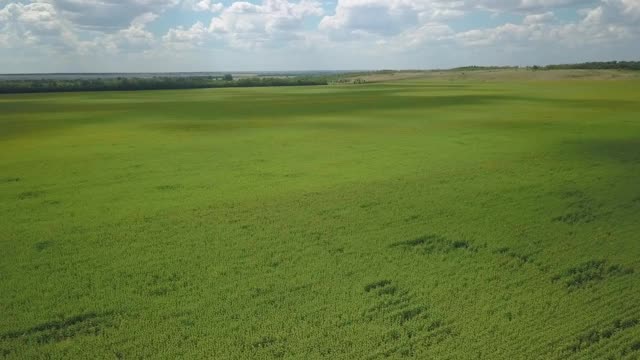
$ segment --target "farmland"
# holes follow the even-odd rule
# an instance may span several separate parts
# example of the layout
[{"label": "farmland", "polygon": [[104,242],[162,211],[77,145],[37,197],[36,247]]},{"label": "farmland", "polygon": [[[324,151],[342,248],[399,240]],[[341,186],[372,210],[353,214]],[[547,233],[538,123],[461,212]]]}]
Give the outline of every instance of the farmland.
[{"label": "farmland", "polygon": [[380,358],[491,359],[640,359],[640,77],[630,72],[516,72],[504,71],[415,75],[362,85],[0,95],[0,358],[45,358],[376,359]]}]

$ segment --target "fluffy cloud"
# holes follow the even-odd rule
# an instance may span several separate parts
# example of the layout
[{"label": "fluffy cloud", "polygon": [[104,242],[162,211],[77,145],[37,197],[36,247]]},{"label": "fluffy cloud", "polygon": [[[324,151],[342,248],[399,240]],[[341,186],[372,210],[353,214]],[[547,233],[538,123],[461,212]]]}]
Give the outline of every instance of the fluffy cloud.
[{"label": "fluffy cloud", "polygon": [[466,31],[455,35],[455,39],[463,45],[470,46],[491,46],[502,44],[524,47],[528,46],[540,47],[557,45],[568,46],[573,48],[601,43],[613,43],[617,41],[632,40],[636,39],[640,36],[638,27],[628,21],[635,21],[634,8],[628,4],[638,1],[622,0],[605,0],[595,7],[582,10],[582,17],[580,21],[571,23],[556,23],[552,22],[555,18],[551,12],[526,16],[521,24],[506,24],[493,28]]},{"label": "fluffy cloud", "polygon": [[633,23],[637,26],[637,22],[640,21],[640,0],[604,0],[600,5],[592,9],[587,10],[586,13],[588,18],[591,23],[615,23],[620,22]]},{"label": "fluffy cloud", "polygon": [[154,35],[146,29],[147,24],[153,22],[158,16],[152,13],[145,13],[133,19],[129,27],[119,31],[115,34],[106,36],[106,41],[112,42],[117,49],[136,50],[144,50],[152,47],[155,41]]},{"label": "fluffy cloud", "polygon": [[0,10],[0,28],[4,46],[18,47],[29,46],[34,46],[59,47],[66,48],[73,45],[77,40],[70,24],[60,17],[53,4],[36,2],[27,4],[17,3],[10,3]]},{"label": "fluffy cloud", "polygon": [[201,11],[215,13],[219,12],[224,8],[223,4],[219,2],[215,3],[210,0],[200,0],[194,2],[190,1],[186,3],[191,10],[196,11],[203,12]]},{"label": "fluffy cloud", "polygon": [[[281,62],[284,69],[298,57],[308,56],[308,67],[324,68],[337,59],[350,59],[344,63],[357,68],[359,64],[385,64],[418,67],[429,66],[428,59],[448,59],[446,63],[457,62],[473,63],[484,58],[494,60],[501,49],[520,50],[542,54],[538,59],[551,59],[571,48],[576,57],[587,54],[608,54],[607,59],[640,56],[637,44],[640,39],[640,0],[337,0],[332,10],[318,0],[257,0],[243,1],[195,0],[5,0],[6,6],[0,8],[0,63],[18,67],[22,61],[15,59],[21,56],[31,64],[47,61],[37,59],[56,59],[61,63],[92,63],[98,59],[133,59],[139,57],[159,64],[177,59],[187,68],[190,63],[208,64],[197,56],[207,57],[215,52],[227,58],[224,63],[235,65],[234,59],[243,59],[246,63],[270,54],[273,65]],[[509,14],[510,22],[492,26],[477,24],[490,13],[499,19],[502,13]],[[505,59],[521,64],[532,57],[516,57]],[[246,60],[247,49],[255,55]],[[571,11],[574,15],[573,21],[566,17]]]},{"label": "fluffy cloud", "polygon": [[320,29],[326,31],[335,39],[349,39],[353,37],[374,36],[394,36],[407,31],[414,31],[418,28],[430,23],[461,17],[465,14],[464,1],[418,0],[339,0],[334,15],[326,16],[322,19],[319,25]]},{"label": "fluffy cloud", "polygon": [[499,11],[503,12],[510,11],[517,11],[521,12],[538,11],[546,9],[554,9],[572,6],[587,6],[598,2],[598,0],[521,0],[515,1],[493,0],[471,0],[464,3],[480,8],[495,11]]},{"label": "fluffy cloud", "polygon": [[172,7],[178,5],[180,0],[50,0],[52,5],[57,9],[59,13],[82,29],[105,31],[116,31],[127,27],[134,19],[143,14],[148,13],[153,13],[157,14],[163,12]]},{"label": "fluffy cloud", "polygon": [[523,24],[528,25],[544,23],[547,23],[552,21],[556,18],[553,12],[544,12],[546,13],[538,14],[534,14],[528,15],[524,18],[523,23]]},{"label": "fluffy cloud", "polygon": [[208,28],[201,22],[197,22],[189,28],[179,27],[170,29],[166,35],[164,35],[162,39],[167,47],[177,50],[184,50],[193,49],[197,47],[203,46],[209,35]]},{"label": "fluffy cloud", "polygon": [[212,18],[208,26],[199,21],[189,27],[180,26],[172,28],[162,37],[166,47],[177,49],[191,49],[208,44],[220,44],[239,49],[253,49],[271,45],[278,43],[283,44],[294,41],[304,41],[307,33],[304,29],[305,19],[312,17],[318,17],[323,14],[323,10],[319,2],[311,0],[303,0],[296,2],[285,0],[264,0],[260,3],[251,3],[243,1],[237,1],[226,7],[221,7],[216,4],[211,4],[208,0],[204,0],[197,4],[205,3],[202,8],[215,6],[215,11],[220,13]]},{"label": "fluffy cloud", "polygon": [[341,34],[347,36],[358,34],[393,35],[400,33],[407,27],[418,24],[420,9],[423,6],[417,2],[397,0],[339,0],[336,9],[335,15],[324,17],[320,23],[320,28],[331,32],[336,35]]},{"label": "fluffy cloud", "polygon": [[[412,48],[428,44],[448,42],[463,47],[494,46],[500,44],[513,47],[540,46],[562,43],[575,46],[608,40],[614,41],[633,38],[634,28],[628,21],[636,22],[640,14],[640,0],[522,0],[510,2],[495,0],[450,1],[446,2],[438,0],[339,0],[334,14],[324,17],[318,27],[327,33],[332,40],[368,41],[394,48]],[[472,16],[479,8],[486,11],[511,12],[525,15],[521,23],[507,23],[491,28],[479,28],[456,33],[446,24],[450,17]],[[571,6],[588,6],[592,6],[580,11],[582,17],[579,21],[563,23],[556,18],[553,11],[539,12],[545,9],[555,9]]]},{"label": "fluffy cloud", "polygon": [[286,0],[264,0],[260,5],[247,2],[236,2],[222,11],[219,16],[212,19],[209,28],[210,33],[227,39],[230,45],[234,47],[249,48],[265,45],[275,40],[285,41],[299,38],[305,18],[312,16],[322,16],[323,10],[319,2],[310,0],[303,0],[299,2],[290,2]]},{"label": "fluffy cloud", "polygon": [[212,32],[227,33],[240,33],[247,32],[270,33],[289,30],[296,30],[301,24],[305,16],[321,16],[323,11],[320,3],[314,1],[306,0],[296,3],[291,3],[286,0],[264,0],[262,4],[256,4],[245,2],[236,2],[224,10],[220,16],[213,19],[210,28]]}]

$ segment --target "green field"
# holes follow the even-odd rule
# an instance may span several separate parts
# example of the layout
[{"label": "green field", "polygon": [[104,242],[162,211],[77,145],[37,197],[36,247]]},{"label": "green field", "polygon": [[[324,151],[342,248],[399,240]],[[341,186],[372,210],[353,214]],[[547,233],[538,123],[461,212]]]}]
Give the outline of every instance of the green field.
[{"label": "green field", "polygon": [[191,358],[230,359],[366,359],[411,357],[425,359],[640,359],[640,78],[599,79],[562,77],[540,80],[522,78],[484,79],[465,76],[413,79],[375,84],[294,88],[268,88],[22,95],[0,95],[0,356],[8,358],[86,359]]}]

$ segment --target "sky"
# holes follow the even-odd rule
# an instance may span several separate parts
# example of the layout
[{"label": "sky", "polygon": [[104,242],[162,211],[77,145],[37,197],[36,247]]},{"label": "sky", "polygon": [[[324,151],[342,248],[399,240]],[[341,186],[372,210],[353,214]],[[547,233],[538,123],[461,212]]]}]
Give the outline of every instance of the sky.
[{"label": "sky", "polygon": [[640,0],[325,0],[246,0],[0,0],[0,73],[69,72],[248,71],[387,69],[428,69],[475,65],[527,65],[615,60],[640,60]]}]

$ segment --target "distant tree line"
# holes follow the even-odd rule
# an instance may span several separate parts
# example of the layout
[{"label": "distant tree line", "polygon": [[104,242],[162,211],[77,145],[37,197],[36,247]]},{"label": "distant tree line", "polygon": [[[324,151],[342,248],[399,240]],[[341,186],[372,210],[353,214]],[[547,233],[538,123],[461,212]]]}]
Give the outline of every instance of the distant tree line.
[{"label": "distant tree line", "polygon": [[[607,62],[591,62],[571,64],[561,64],[542,66],[535,65],[527,68],[535,70],[548,70],[571,69],[600,70],[598,69],[627,70],[640,70],[640,61],[609,61]],[[521,67],[515,66],[466,66],[452,69],[450,70],[459,71],[490,70],[517,69]]]},{"label": "distant tree line", "polygon": [[640,70],[640,61],[610,61],[608,62],[590,62],[574,64],[569,64],[549,65],[541,68],[549,70],[566,69],[576,69],[595,70],[602,69],[625,70]]},{"label": "distant tree line", "polygon": [[364,79],[360,78],[338,78],[331,81],[330,80],[330,84],[364,84],[368,82]]},{"label": "distant tree line", "polygon": [[451,70],[458,71],[465,71],[484,70],[499,70],[514,69],[518,69],[518,67],[516,66],[467,66],[463,67],[459,67],[451,69]]},{"label": "distant tree line", "polygon": [[288,78],[268,77],[252,77],[233,80],[232,75],[228,74],[221,78],[207,77],[164,77],[142,78],[128,78],[124,77],[95,79],[52,80],[48,79],[34,80],[8,80],[0,81],[0,93],[31,93],[54,92],[101,91],[125,91],[148,90],[175,89],[217,88],[240,87],[300,86],[328,85],[328,79],[324,77],[292,77]]}]

